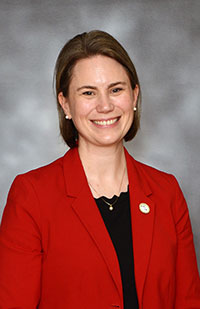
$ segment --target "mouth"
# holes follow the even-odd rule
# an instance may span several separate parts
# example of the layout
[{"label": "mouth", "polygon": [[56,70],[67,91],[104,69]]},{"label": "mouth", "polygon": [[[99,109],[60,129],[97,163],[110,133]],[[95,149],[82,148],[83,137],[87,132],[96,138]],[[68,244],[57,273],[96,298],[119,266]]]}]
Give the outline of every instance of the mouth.
[{"label": "mouth", "polygon": [[93,123],[99,126],[109,126],[115,124],[118,120],[119,122],[120,117],[116,117],[116,118],[109,119],[105,120],[106,119],[100,120],[92,120]]}]

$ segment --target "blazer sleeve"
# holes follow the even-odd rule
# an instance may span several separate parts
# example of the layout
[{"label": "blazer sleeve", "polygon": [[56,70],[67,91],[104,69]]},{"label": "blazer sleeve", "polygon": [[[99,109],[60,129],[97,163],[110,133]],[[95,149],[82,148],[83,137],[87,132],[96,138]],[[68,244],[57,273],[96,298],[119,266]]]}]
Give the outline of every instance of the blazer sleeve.
[{"label": "blazer sleeve", "polygon": [[10,309],[14,308],[23,309],[36,309],[39,302],[40,296],[41,263],[42,259],[42,252],[40,228],[40,215],[37,197],[31,184],[23,175],[19,175],[14,181],[9,192],[6,206],[4,210],[0,231],[0,309]]},{"label": "blazer sleeve", "polygon": [[182,192],[174,176],[172,179],[175,190],[175,202],[173,206],[174,217],[176,229],[178,245],[177,246],[176,271],[176,300],[175,309],[200,309],[200,280],[198,271],[196,258],[193,240],[192,230],[187,205]]}]

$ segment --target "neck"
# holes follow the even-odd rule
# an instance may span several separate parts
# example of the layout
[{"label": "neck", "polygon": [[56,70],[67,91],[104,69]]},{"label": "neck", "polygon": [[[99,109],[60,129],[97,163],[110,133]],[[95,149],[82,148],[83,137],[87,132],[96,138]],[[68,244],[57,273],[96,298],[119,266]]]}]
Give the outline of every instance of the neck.
[{"label": "neck", "polygon": [[108,174],[115,173],[115,171],[119,171],[119,168],[125,166],[125,158],[123,144],[121,143],[122,144],[112,147],[79,147],[78,149],[81,161],[82,161],[83,166],[87,171],[91,171],[92,172],[96,175],[103,176],[105,177],[107,173]]},{"label": "neck", "polygon": [[[121,143],[112,147],[85,147],[80,144],[78,149],[81,161],[89,184],[92,192],[95,197],[98,197],[102,195],[109,197],[111,197],[114,195],[119,195],[119,187],[123,176],[123,182],[121,186],[121,191],[126,191],[127,187],[128,181],[126,170],[126,163],[123,145],[123,143]],[[92,190],[91,185],[96,191]]]}]

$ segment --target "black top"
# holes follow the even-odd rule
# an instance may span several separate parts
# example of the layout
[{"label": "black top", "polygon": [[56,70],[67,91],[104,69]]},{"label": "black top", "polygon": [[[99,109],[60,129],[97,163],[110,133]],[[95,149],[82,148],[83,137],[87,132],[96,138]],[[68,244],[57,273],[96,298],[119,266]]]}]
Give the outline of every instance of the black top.
[{"label": "black top", "polygon": [[[113,211],[109,210],[109,207],[101,198],[95,199],[97,205],[99,209],[105,224],[109,233],[117,254],[120,268],[123,290],[124,305],[124,309],[138,309],[138,302],[135,283],[134,270],[133,249],[132,244],[132,240],[131,217],[130,210],[129,191],[120,194],[119,198],[113,206]],[[110,199],[103,197],[107,202],[112,203],[118,198],[114,196]]]}]

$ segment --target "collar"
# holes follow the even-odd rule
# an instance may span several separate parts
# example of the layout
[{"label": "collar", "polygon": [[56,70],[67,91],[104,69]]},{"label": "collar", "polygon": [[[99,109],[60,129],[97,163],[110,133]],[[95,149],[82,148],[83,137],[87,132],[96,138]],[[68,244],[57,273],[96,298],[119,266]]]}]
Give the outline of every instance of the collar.
[{"label": "collar", "polygon": [[[67,195],[74,197],[78,195],[81,190],[87,186],[87,180],[80,158],[77,147],[72,149],[71,149],[64,155],[63,160],[64,175]],[[128,152],[124,147],[127,168],[129,181],[129,186],[133,185],[135,187],[139,187],[145,194],[147,196],[151,195],[152,191],[146,178],[146,173],[144,167],[145,165],[135,160]]]}]

